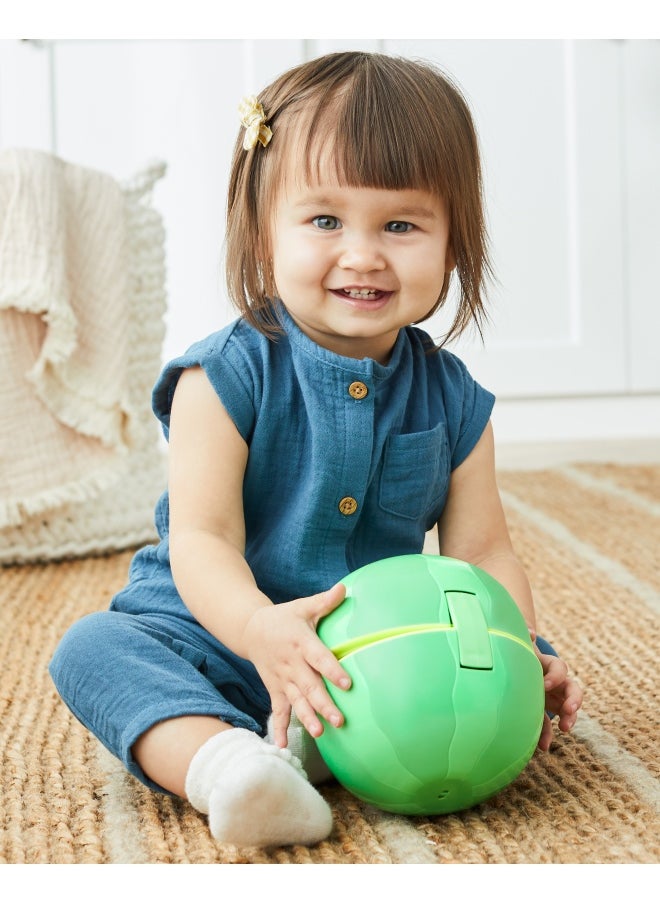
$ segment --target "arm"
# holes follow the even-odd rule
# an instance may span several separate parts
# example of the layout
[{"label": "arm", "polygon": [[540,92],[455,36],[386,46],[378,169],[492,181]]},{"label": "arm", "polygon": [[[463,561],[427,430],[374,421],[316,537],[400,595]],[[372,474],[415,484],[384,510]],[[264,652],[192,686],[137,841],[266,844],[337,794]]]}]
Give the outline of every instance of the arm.
[{"label": "arm", "polygon": [[488,572],[507,589],[520,608],[530,628],[535,629],[536,623],[532,592],[526,575],[513,549],[496,481],[492,424],[488,423],[477,444],[467,458],[452,474],[447,502],[438,527],[441,554],[470,562]]},{"label": "arm", "polygon": [[[519,607],[534,638],[536,629],[536,622],[532,592],[525,572],[513,549],[496,481],[493,431],[490,422],[468,458],[452,473],[447,503],[438,526],[440,551],[444,555],[460,559],[480,567],[501,583],[509,592]],[[574,726],[582,699],[582,692],[577,683],[568,677],[567,667],[563,661],[553,656],[544,656],[536,651],[543,668],[547,707],[559,715],[559,728],[567,732]],[[546,714],[539,745],[542,750],[549,749],[552,733],[550,721]]]},{"label": "arm", "polygon": [[270,693],[274,714],[275,742],[286,747],[286,731],[292,706],[311,734],[319,735],[323,729],[315,713],[338,725],[343,719],[326,690],[321,675],[342,687],[349,677],[314,631],[319,618],[340,604],[346,590],[340,585],[319,595],[275,606],[259,589],[245,558],[245,524],[243,510],[243,481],[249,450],[200,367],[184,371],[179,380],[172,403],[169,443],[170,555],[173,576],[179,593],[195,618],[213,635],[239,655],[252,661]]}]

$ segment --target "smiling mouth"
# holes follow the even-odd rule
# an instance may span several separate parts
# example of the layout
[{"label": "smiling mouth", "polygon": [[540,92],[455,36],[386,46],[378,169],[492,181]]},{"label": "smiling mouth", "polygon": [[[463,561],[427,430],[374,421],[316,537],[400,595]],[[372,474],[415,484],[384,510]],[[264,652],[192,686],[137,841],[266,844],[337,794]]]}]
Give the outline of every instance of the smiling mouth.
[{"label": "smiling mouth", "polygon": [[359,300],[376,300],[383,297],[389,293],[382,290],[366,288],[343,288],[334,291],[343,297]]}]

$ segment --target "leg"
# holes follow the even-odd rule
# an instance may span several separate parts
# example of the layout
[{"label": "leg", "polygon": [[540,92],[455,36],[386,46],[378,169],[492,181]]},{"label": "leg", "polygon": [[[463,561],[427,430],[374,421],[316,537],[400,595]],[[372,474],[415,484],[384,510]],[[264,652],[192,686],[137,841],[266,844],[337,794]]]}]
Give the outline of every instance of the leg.
[{"label": "leg", "polygon": [[184,716],[159,722],[139,737],[132,748],[133,757],[145,774],[153,781],[168,791],[180,797],[186,797],[185,788],[186,775],[193,757],[206,742],[216,735],[232,726],[212,716]]},{"label": "leg", "polygon": [[[133,775],[155,790],[176,793],[172,785],[181,786],[175,774],[183,770],[183,764],[210,733],[221,731],[223,722],[261,733],[268,711],[267,694],[262,701],[252,693],[249,681],[244,681],[230,663],[223,665],[222,650],[201,630],[196,638],[189,627],[119,612],[102,612],[85,617],[72,626],[60,642],[50,665],[52,678],[61,696],[77,718],[120,760]],[[167,723],[180,717],[201,717],[201,724],[207,724],[197,744],[194,738],[188,741],[173,732],[167,741],[180,753],[181,767],[163,784],[143,770],[134,756],[134,744],[152,729],[167,731]],[[159,766],[149,761],[152,773],[160,775]]]},{"label": "leg", "polygon": [[536,643],[541,653],[555,656],[559,656],[555,650],[549,642],[539,635],[536,635]]},{"label": "leg", "polygon": [[73,626],[59,645],[51,664],[51,674],[61,695],[74,714],[120,759],[133,774],[150,787],[186,797],[198,810],[209,815],[209,825],[216,840],[243,845],[312,844],[327,836],[333,827],[330,807],[308,782],[300,763],[287,751],[281,751],[258,736],[267,713],[267,702],[259,697],[216,643],[192,636],[190,627],[179,627],[179,637],[163,633],[163,625],[123,613],[109,612],[90,615]]}]

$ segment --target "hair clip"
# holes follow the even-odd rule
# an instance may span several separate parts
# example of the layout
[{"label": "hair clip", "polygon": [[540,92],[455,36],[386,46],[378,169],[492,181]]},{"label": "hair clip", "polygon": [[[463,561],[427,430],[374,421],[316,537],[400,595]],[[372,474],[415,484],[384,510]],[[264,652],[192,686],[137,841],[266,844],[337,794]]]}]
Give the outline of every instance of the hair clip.
[{"label": "hair clip", "polygon": [[272,131],[265,123],[265,116],[263,106],[258,101],[255,96],[248,96],[241,101],[238,108],[242,123],[246,130],[243,143],[243,147],[246,151],[252,148],[259,142],[265,147],[269,142],[272,136]]}]

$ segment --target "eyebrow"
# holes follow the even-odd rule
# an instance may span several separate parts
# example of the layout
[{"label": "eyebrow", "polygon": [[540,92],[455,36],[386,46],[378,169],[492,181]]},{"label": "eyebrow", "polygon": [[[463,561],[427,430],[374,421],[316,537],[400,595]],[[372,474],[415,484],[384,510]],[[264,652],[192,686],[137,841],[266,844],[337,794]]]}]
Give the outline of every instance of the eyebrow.
[{"label": "eyebrow", "polygon": [[406,206],[408,207],[397,208],[399,214],[403,217],[426,218],[430,219],[436,216],[435,212],[429,208],[422,206]]},{"label": "eyebrow", "polygon": [[326,195],[307,195],[302,198],[293,205],[298,208],[309,207],[333,206],[338,203],[336,198],[332,198]]},{"label": "eyebrow", "polygon": [[[341,205],[342,201],[326,194],[321,194],[317,195],[311,194],[303,198],[294,205],[297,208],[320,207],[328,206],[329,207]],[[399,207],[395,207],[397,213],[396,218],[401,220],[405,217],[432,219],[437,215],[431,208],[421,205],[406,205]]]}]

